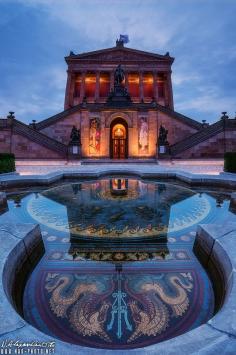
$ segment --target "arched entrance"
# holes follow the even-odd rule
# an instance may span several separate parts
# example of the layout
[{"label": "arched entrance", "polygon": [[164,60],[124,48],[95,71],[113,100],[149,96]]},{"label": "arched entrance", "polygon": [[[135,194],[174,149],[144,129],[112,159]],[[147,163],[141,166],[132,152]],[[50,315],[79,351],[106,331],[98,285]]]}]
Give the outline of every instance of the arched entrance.
[{"label": "arched entrance", "polygon": [[121,118],[116,118],[116,119],[112,121],[110,128],[110,157],[114,159],[123,159],[128,158],[128,126],[125,120]]}]

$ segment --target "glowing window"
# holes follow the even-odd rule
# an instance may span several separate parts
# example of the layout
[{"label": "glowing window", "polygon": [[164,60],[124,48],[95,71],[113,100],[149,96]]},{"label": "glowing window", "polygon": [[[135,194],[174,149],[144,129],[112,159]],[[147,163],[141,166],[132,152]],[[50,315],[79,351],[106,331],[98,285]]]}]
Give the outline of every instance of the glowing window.
[{"label": "glowing window", "polygon": [[90,96],[90,98],[95,96],[96,82],[96,77],[95,73],[88,73],[85,78],[85,96],[89,98]]},{"label": "glowing window", "polygon": [[126,131],[125,127],[121,124],[117,124],[113,127],[112,134],[112,138],[115,139],[125,139],[126,137]]},{"label": "glowing window", "polygon": [[107,97],[109,95],[110,89],[110,74],[108,73],[102,73],[100,74],[99,85],[100,89],[99,90],[99,96],[102,97]]},{"label": "glowing window", "polygon": [[139,74],[137,73],[129,73],[128,76],[128,82],[129,92],[131,96],[132,97],[139,97],[140,94],[139,89]]},{"label": "glowing window", "polygon": [[81,74],[77,74],[75,79],[74,90],[74,97],[78,97],[80,96],[81,84],[82,79]]},{"label": "glowing window", "polygon": [[152,98],[154,95],[154,91],[153,86],[154,82],[152,73],[144,73],[143,76],[143,89],[144,97]]}]

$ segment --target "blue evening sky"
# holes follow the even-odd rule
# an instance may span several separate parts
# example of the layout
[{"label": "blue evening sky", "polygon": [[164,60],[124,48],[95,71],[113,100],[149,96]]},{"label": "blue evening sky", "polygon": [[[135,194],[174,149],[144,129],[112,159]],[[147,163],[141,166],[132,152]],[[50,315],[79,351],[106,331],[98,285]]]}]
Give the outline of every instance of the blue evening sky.
[{"label": "blue evening sky", "polygon": [[199,120],[205,119],[209,122],[214,122],[220,117],[221,111],[228,111],[231,118],[235,116],[236,104],[236,0],[0,0],[0,117],[5,117],[10,110],[15,111],[17,118],[27,123],[35,119],[39,121],[63,110],[65,85],[66,85],[66,65],[63,58],[72,50],[77,53],[114,46],[116,38],[121,34],[128,34],[130,38],[129,47],[164,54],[168,51],[176,58],[173,67],[173,83],[175,110]]}]

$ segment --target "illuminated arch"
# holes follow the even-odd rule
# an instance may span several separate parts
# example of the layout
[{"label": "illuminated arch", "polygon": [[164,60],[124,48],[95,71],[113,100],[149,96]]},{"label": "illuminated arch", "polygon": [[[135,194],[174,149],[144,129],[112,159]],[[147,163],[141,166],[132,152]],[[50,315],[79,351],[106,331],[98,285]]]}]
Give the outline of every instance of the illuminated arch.
[{"label": "illuminated arch", "polygon": [[119,118],[123,119],[126,123],[129,129],[133,127],[133,123],[131,118],[129,114],[121,112],[114,112],[116,113],[112,113],[106,120],[106,127],[109,128],[111,127],[112,121],[118,118]]}]

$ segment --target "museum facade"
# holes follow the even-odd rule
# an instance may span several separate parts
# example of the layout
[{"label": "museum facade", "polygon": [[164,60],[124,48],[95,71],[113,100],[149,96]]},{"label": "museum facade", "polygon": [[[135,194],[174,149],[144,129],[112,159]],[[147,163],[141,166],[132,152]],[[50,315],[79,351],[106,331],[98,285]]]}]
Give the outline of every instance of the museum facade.
[{"label": "museum facade", "polygon": [[189,158],[222,157],[225,151],[236,150],[236,119],[230,119],[225,112],[220,120],[210,125],[204,121],[201,123],[174,111],[171,70],[174,59],[168,53],[161,55],[142,51],[125,47],[122,41],[117,40],[115,47],[79,54],[70,53],[65,59],[68,66],[64,108],[62,112],[39,122],[26,125],[15,118],[14,112],[10,112],[6,119],[0,119],[0,151],[14,153],[16,158],[45,159],[132,159],[147,160],[165,158]]}]

